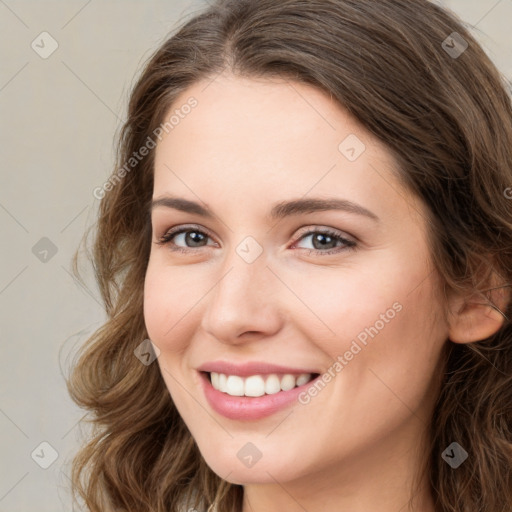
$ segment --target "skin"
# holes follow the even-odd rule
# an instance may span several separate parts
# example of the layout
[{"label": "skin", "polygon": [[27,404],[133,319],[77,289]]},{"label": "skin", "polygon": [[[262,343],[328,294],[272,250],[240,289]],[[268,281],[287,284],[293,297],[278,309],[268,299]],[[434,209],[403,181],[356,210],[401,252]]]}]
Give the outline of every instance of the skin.
[{"label": "skin", "polygon": [[[426,476],[419,479],[419,487],[412,490],[413,478],[427,458],[425,438],[438,388],[441,350],[450,335],[458,342],[469,342],[500,326],[489,310],[480,330],[475,325],[479,309],[463,310],[462,298],[451,303],[458,315],[446,321],[439,295],[439,277],[432,267],[426,233],[426,209],[394,178],[394,162],[387,148],[326,94],[308,85],[277,80],[241,78],[224,73],[214,80],[194,84],[177,99],[170,112],[194,96],[199,104],[156,145],[154,199],[170,195],[202,203],[215,214],[212,219],[162,206],[152,210],[153,240],[146,278],[144,312],[148,335],[161,352],[157,360],[165,382],[179,412],[194,437],[205,460],[215,473],[231,482],[244,485],[244,512],[302,511],[434,511]],[[204,396],[196,368],[206,362],[220,359],[233,362],[260,361],[327,371],[366,327],[372,326],[397,302],[403,307],[307,405],[298,403],[259,421],[238,421],[225,418],[212,410]],[[275,221],[266,217],[274,203],[305,197],[348,199],[377,214],[378,221],[353,213],[334,210],[300,214]],[[179,234],[172,240],[186,252],[171,251],[172,242],[162,245],[156,243],[171,227],[194,224],[209,235],[201,247]],[[335,241],[324,250],[306,232],[328,228],[357,243],[355,250]],[[355,161],[349,161],[337,146],[352,133],[367,147]],[[235,250],[248,235],[254,238],[264,252],[249,264]],[[249,441],[263,454],[260,460],[248,469],[236,454]],[[334,247],[336,254],[321,254]],[[414,493],[416,502],[407,506]]]}]

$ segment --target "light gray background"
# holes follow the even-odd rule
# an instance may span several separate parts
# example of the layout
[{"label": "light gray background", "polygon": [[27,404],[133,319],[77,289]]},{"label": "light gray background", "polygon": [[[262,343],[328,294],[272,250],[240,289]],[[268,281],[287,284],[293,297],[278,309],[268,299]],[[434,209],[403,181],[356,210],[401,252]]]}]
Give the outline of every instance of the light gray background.
[{"label": "light gray background", "polygon": [[[71,257],[86,227],[93,223],[98,202],[93,195],[93,190],[104,183],[113,164],[113,138],[124,116],[127,96],[140,65],[171,31],[205,4],[205,0],[112,0],[54,1],[0,0],[1,65],[0,70],[0,131],[1,149],[0,225],[2,240],[2,261],[0,272],[1,347],[0,376],[0,512],[46,512],[71,511],[68,472],[84,414],[68,397],[63,378],[75,349],[105,318],[91,274],[84,289],[70,274]],[[449,0],[437,2],[454,10],[471,26],[474,34],[504,74],[512,80],[512,0]],[[45,60],[31,48],[31,43],[39,44],[39,52],[48,51],[51,43],[38,37],[45,30],[58,42],[58,49]],[[40,445],[45,440],[59,453],[57,458],[46,470],[36,464],[51,461],[49,448]],[[56,254],[44,254],[44,236],[58,248]]]}]

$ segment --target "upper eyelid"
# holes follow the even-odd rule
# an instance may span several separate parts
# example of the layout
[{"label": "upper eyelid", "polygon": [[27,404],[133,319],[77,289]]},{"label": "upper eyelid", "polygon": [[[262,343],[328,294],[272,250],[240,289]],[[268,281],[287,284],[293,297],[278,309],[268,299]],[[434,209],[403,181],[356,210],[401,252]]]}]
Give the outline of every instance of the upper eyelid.
[{"label": "upper eyelid", "polygon": [[203,232],[211,238],[215,238],[212,233],[212,232],[202,226],[193,224],[180,224],[164,230],[161,236],[166,236],[168,233],[177,234],[180,232],[197,230],[198,231]]},{"label": "upper eyelid", "polygon": [[[320,223],[316,224],[313,218],[312,219],[311,229],[327,229],[336,232],[337,236],[350,239],[355,242],[359,242],[361,241],[358,236],[352,234],[352,230],[348,231]],[[159,224],[164,222],[167,223],[165,219],[169,219],[167,212],[163,213],[160,208],[151,211],[151,225]],[[204,231],[214,238],[216,238],[211,232],[201,224],[197,224],[193,221],[189,224]],[[189,225],[184,218],[183,224],[176,224],[176,225],[166,229],[163,234],[167,233],[171,229]],[[307,222],[307,218],[309,215],[304,214],[294,219],[290,218],[290,221],[301,220]],[[357,220],[350,217],[341,221],[348,220],[350,225]],[[310,212],[312,218],[318,215],[323,211]],[[355,229],[360,229],[356,227],[360,224],[358,222],[352,227]],[[309,228],[307,226],[302,234],[306,233]],[[192,213],[192,217],[196,217],[196,215]],[[228,225],[228,230],[232,231],[229,227]],[[197,222],[201,222],[204,220],[200,220]]]}]

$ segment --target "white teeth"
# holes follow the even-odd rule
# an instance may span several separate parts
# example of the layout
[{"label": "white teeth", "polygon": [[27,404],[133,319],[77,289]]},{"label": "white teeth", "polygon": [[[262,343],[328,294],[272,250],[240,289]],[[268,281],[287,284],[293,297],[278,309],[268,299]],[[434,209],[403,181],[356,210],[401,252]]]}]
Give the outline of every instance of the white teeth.
[{"label": "white teeth", "polygon": [[311,379],[311,375],[309,374],[303,374],[299,375],[296,381],[296,385],[299,386],[301,386],[307,383]]},{"label": "white teeth", "polygon": [[217,373],[212,372],[211,375],[212,384],[215,389],[219,389],[219,374]]},{"label": "white teeth", "polygon": [[254,375],[256,376],[251,376],[245,379],[245,383],[244,392],[245,396],[257,397],[265,394],[265,384],[262,377],[259,375]]},{"label": "white teeth", "polygon": [[[227,376],[224,374],[218,374],[218,390],[222,392],[226,392],[227,390],[227,384],[226,386],[227,380]],[[213,382],[213,377],[212,380]]]},{"label": "white teeth", "polygon": [[227,377],[226,388],[226,393],[235,396],[244,396],[244,380],[239,376],[231,375]]},{"label": "white teeth", "polygon": [[281,389],[282,391],[286,391],[294,388],[296,383],[296,380],[294,376],[290,374],[287,374],[282,377],[281,382]]},{"label": "white teeth", "polygon": [[265,383],[265,393],[268,394],[275,394],[281,391],[280,381],[279,377],[276,374],[272,374],[267,377],[267,379]]},{"label": "white teeth", "polygon": [[287,374],[280,376],[276,374],[271,374],[266,376],[258,375],[254,375],[246,377],[242,377],[234,375],[228,375],[220,373],[211,372],[211,381],[212,385],[215,389],[233,396],[242,396],[257,397],[265,395],[275,394],[281,391],[287,391],[297,386],[304,385],[312,379],[312,374],[301,374],[297,376],[291,374]]}]

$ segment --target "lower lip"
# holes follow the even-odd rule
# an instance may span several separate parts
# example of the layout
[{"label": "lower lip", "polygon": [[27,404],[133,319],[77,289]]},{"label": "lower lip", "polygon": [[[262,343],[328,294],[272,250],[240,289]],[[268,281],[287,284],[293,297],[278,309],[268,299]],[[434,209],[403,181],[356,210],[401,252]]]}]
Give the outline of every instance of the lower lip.
[{"label": "lower lip", "polygon": [[299,386],[287,391],[281,391],[275,394],[258,397],[248,397],[244,396],[240,397],[232,396],[217,390],[213,387],[209,379],[208,374],[200,372],[204,392],[207,400],[214,411],[230,419],[237,420],[255,420],[269,416],[280,410],[285,408],[298,400],[298,396],[316,381],[318,377],[301,386]]}]

